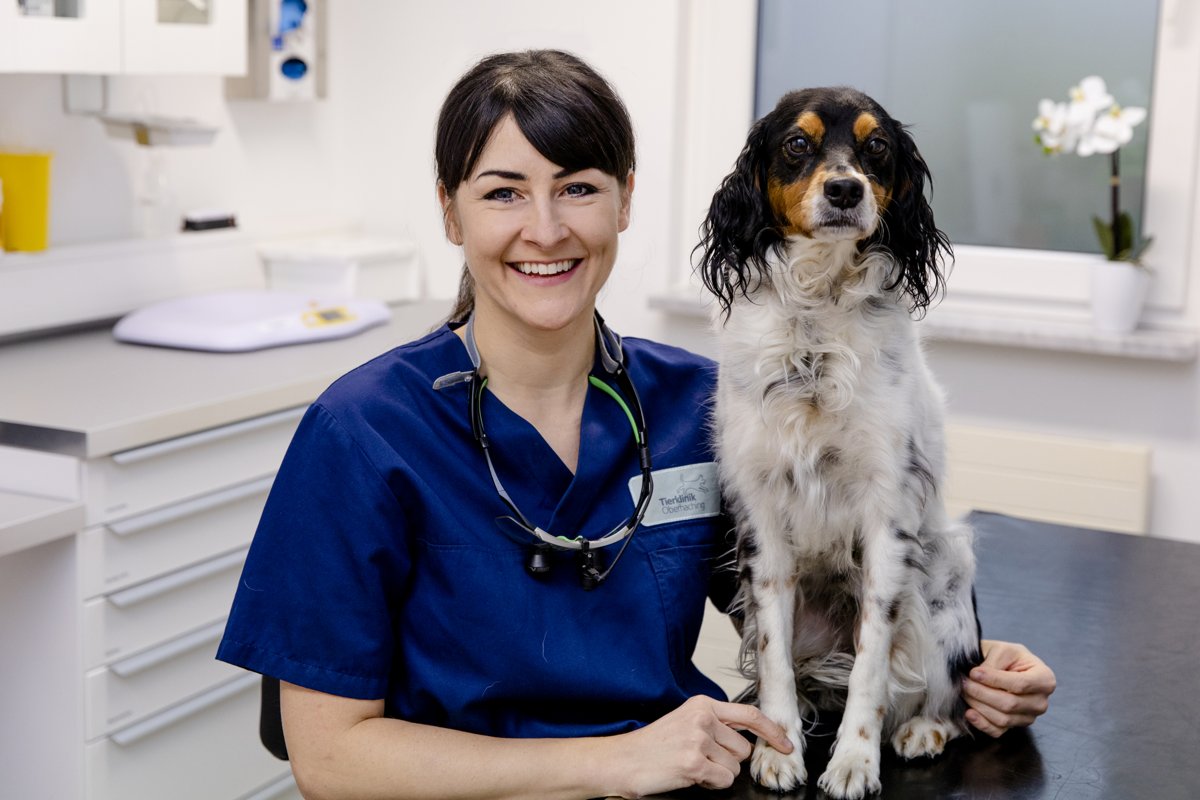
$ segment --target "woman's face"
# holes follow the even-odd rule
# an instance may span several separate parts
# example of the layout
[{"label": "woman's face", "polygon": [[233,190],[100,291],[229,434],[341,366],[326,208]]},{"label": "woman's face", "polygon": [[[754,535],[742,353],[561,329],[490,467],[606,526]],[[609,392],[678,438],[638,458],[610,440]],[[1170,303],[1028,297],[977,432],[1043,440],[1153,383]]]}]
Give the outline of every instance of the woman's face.
[{"label": "woman's face", "polygon": [[522,326],[541,331],[560,330],[586,317],[588,327],[596,296],[610,274],[616,258],[618,233],[628,228],[633,175],[623,182],[595,168],[567,174],[539,153],[527,140],[511,116],[500,120],[471,174],[459,185],[453,198],[439,185],[448,239],[464,248],[466,262],[475,281],[477,313],[499,313]]}]

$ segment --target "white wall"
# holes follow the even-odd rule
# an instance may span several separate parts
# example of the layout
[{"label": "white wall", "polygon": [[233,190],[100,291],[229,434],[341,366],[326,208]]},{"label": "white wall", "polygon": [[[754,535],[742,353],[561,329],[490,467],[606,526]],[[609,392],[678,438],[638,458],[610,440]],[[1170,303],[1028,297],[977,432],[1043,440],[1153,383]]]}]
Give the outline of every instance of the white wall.
[{"label": "white wall", "polygon": [[[227,208],[236,211],[242,224],[259,231],[302,225],[304,217],[322,219],[342,204],[337,160],[343,150],[334,139],[335,106],[322,104],[297,105],[225,102],[222,79],[203,77],[141,78],[108,78],[109,109],[115,113],[142,112],[197,119],[220,128],[212,146],[161,148],[172,188],[182,208]],[[147,151],[130,141],[108,137],[98,119],[64,113],[61,77],[48,75],[0,75],[0,147],[53,151],[51,198],[50,246],[130,237],[134,229],[134,184]]]},{"label": "white wall", "polygon": [[[222,130],[213,147],[170,152],[171,174],[182,205],[232,207],[248,229],[264,233],[311,228],[345,219],[360,219],[371,231],[401,234],[417,242],[423,252],[433,295],[452,296],[460,267],[457,251],[444,242],[433,187],[432,144],[437,108],[453,80],[481,55],[497,50],[542,46],[562,47],[581,54],[612,80],[631,110],[640,146],[632,228],[623,236],[617,268],[600,305],[622,333],[653,336],[712,352],[703,324],[647,310],[645,296],[663,292],[682,276],[692,218],[736,155],[736,146],[710,142],[700,171],[680,154],[711,133],[710,125],[684,113],[708,97],[710,119],[724,109],[725,126],[744,127],[750,110],[722,102],[723,91],[710,77],[724,73],[720,51],[688,52],[686,34],[701,4],[682,1],[577,3],[469,0],[441,3],[339,0],[330,7],[330,98],[318,104],[292,105],[224,101],[220,79],[115,79],[110,82],[114,110],[132,110],[147,102],[158,113],[172,112],[215,122]],[[932,364],[949,393],[952,416],[982,424],[1145,443],[1154,446],[1155,482],[1151,528],[1156,535],[1200,541],[1200,375],[1195,364],[1181,365],[945,343],[931,347]],[[131,143],[108,140],[94,120],[63,115],[58,77],[0,75],[0,146],[37,146],[55,150],[52,239],[56,244],[128,236],[132,228]],[[1190,281],[1189,317],[1194,324],[1200,314],[1200,277]],[[708,70],[702,86],[687,85],[682,63],[692,75]],[[753,3],[720,4],[741,9],[734,17],[752,13]],[[1190,271],[1197,276],[1200,259],[1193,251]]]}]

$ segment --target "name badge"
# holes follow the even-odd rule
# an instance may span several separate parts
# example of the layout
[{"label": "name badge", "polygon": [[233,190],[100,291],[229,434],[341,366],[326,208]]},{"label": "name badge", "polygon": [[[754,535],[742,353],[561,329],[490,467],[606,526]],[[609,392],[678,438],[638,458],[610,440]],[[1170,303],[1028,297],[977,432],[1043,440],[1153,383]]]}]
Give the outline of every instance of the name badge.
[{"label": "name badge", "polygon": [[[720,495],[715,461],[652,471],[653,493],[642,523],[647,526],[717,516],[720,512]],[[635,504],[639,496],[641,488],[641,476],[635,476],[629,480],[629,489]]]}]

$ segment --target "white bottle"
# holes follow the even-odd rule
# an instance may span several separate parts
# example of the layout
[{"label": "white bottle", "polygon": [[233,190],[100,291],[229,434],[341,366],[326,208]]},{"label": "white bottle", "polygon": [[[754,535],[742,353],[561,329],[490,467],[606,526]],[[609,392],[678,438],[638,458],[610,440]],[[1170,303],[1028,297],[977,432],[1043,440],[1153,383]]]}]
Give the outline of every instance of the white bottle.
[{"label": "white bottle", "polygon": [[180,223],[178,207],[171,185],[164,155],[153,147],[138,147],[139,157],[142,161],[136,196],[136,224],[139,235],[145,238],[158,238],[173,235],[179,231]]}]

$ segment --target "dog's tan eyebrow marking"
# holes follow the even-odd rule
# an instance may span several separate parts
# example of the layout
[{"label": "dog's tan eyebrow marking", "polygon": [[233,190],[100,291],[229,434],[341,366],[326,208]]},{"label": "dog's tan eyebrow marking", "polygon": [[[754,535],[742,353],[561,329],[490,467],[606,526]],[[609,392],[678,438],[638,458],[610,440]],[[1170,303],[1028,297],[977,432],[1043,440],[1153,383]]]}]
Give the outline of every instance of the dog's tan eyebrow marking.
[{"label": "dog's tan eyebrow marking", "polygon": [[873,132],[880,127],[879,122],[875,116],[867,112],[864,112],[859,115],[854,124],[853,129],[856,142],[862,142]]},{"label": "dog's tan eyebrow marking", "polygon": [[819,144],[825,136],[825,125],[819,115],[811,111],[804,111],[796,118],[795,125],[817,143]]}]

